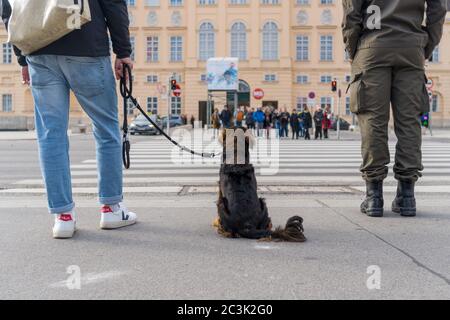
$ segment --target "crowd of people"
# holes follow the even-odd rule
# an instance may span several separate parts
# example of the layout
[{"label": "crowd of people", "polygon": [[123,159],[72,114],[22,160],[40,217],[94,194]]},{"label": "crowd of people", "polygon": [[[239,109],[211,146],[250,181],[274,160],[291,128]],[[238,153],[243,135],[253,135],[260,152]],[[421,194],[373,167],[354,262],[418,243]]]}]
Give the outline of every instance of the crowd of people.
[{"label": "crowd of people", "polygon": [[331,108],[328,106],[324,109],[317,105],[313,114],[306,105],[300,112],[294,109],[290,112],[285,108],[279,109],[269,106],[257,107],[259,108],[241,106],[233,112],[226,104],[220,112],[216,107],[213,113],[211,119],[213,129],[229,128],[232,126],[241,127],[243,126],[248,128],[254,130],[256,136],[261,137],[263,136],[270,137],[269,131],[275,128],[276,138],[290,138],[295,139],[304,138],[306,141],[311,139],[310,131],[314,128],[314,139],[328,139],[332,116]]}]

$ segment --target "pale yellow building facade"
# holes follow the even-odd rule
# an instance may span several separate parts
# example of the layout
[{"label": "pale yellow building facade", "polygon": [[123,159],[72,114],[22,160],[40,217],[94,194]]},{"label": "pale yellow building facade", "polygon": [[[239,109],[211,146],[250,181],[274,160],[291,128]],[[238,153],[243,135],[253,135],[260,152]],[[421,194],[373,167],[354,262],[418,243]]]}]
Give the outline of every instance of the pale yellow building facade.
[{"label": "pale yellow building facade", "polygon": [[[336,114],[338,107],[337,95],[331,92],[330,81],[336,77],[343,92],[339,111],[351,121],[352,117],[348,108],[348,98],[345,93],[350,74],[350,64],[346,59],[341,32],[342,6],[340,0],[128,0],[131,25],[130,29],[134,50],[133,57],[135,62],[134,75],[135,94],[140,102],[148,111],[164,116],[169,112],[192,116],[204,121],[207,96],[206,73],[206,60],[210,57],[239,57],[239,77],[242,81],[239,104],[255,106],[269,105],[290,110],[307,105],[332,105]],[[0,37],[3,51],[0,60],[0,127],[6,128],[14,123],[28,126],[32,125],[33,104],[29,88],[21,84],[21,75],[10,48],[6,43],[6,33],[2,31]],[[427,74],[433,81],[433,122],[435,127],[450,126],[450,14],[445,25],[443,41],[434,55],[434,61],[427,64]],[[168,80],[174,74],[182,87],[181,98],[167,97]],[[84,117],[81,110],[73,98],[72,119],[74,124]],[[215,96],[213,100],[219,109],[233,97]],[[253,92],[256,88],[264,90],[264,99],[258,100],[253,97]]]}]

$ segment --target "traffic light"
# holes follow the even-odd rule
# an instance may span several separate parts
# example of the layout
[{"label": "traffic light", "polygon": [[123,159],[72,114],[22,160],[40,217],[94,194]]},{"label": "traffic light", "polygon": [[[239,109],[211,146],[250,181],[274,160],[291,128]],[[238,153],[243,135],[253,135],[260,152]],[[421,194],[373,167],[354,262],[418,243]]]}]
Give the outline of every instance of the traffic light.
[{"label": "traffic light", "polygon": [[429,113],[424,113],[421,117],[421,123],[423,127],[428,128],[429,126]]},{"label": "traffic light", "polygon": [[332,92],[337,92],[337,82],[338,81],[334,80],[331,82]]},{"label": "traffic light", "polygon": [[177,89],[177,81],[174,79],[172,79],[171,82],[171,90],[173,91]]}]

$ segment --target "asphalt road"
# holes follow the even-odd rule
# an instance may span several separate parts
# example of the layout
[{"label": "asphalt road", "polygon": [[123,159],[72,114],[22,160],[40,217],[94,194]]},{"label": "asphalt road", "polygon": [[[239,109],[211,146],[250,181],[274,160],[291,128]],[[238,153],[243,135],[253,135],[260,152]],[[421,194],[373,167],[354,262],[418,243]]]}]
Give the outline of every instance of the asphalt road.
[{"label": "asphalt road", "polygon": [[[400,217],[388,211],[393,195],[390,191],[386,196],[386,216],[381,219],[371,219],[359,213],[358,208],[363,194],[355,189],[354,192],[264,192],[275,225],[283,224],[291,215],[303,216],[308,241],[302,244],[280,243],[221,238],[211,226],[216,213],[214,192],[127,194],[128,207],[139,214],[139,224],[115,231],[99,231],[99,207],[93,195],[76,195],[79,231],[72,240],[55,240],[51,238],[52,217],[47,213],[45,196],[37,194],[24,195],[0,194],[0,299],[206,299],[450,299],[450,199],[446,193],[418,193],[419,217],[409,219]],[[39,178],[35,141],[0,141],[2,153],[0,168],[0,187],[7,188],[17,180]],[[72,163],[76,164],[94,157],[94,146],[89,136],[77,136],[72,138]],[[79,273],[80,288],[74,280]],[[440,183],[448,183],[447,179],[443,176]],[[331,179],[328,184],[337,184]]]}]

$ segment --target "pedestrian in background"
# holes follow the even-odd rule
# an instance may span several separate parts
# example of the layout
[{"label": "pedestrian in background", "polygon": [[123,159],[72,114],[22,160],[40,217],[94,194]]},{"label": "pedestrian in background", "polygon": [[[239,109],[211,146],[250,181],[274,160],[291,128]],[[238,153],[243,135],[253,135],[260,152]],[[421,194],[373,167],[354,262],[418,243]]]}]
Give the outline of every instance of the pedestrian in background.
[{"label": "pedestrian in background", "polygon": [[[31,89],[35,106],[35,119],[41,169],[46,189],[49,210],[54,216],[53,238],[71,238],[76,230],[75,204],[72,195],[68,129],[69,121],[70,95],[72,91],[83,109],[92,121],[96,147],[99,188],[99,201],[102,206],[100,212],[100,227],[104,229],[113,229],[130,225],[136,222],[136,214],[128,211],[123,202],[122,140],[119,123],[116,87],[114,76],[119,80],[123,75],[123,68],[125,64],[132,68],[133,64],[131,59],[132,47],[130,42],[128,13],[125,1],[89,0],[92,21],[45,47],[38,50],[25,57],[18,48],[14,49],[22,70],[22,79],[24,84],[29,84],[31,78]],[[7,24],[11,14],[11,6],[7,0],[2,0],[2,19]],[[110,39],[112,43],[112,49],[116,56],[113,73],[110,52]]]},{"label": "pedestrian in background", "polygon": [[[446,0],[366,0],[343,0],[344,13],[342,27],[346,50],[352,67],[350,110],[358,116],[362,141],[362,154],[363,162],[360,168],[363,178],[366,182],[366,198],[361,205],[361,212],[370,216],[379,217],[383,216],[384,205],[383,194],[383,180],[387,177],[390,160],[388,127],[391,105],[393,114],[395,132],[397,140],[394,169],[395,177],[398,181],[396,197],[392,204],[392,211],[399,213],[403,216],[416,216],[416,202],[414,194],[414,185],[421,175],[423,168],[422,160],[420,115],[430,111],[429,99],[426,88],[425,61],[430,58],[441,39],[447,11]],[[374,27],[368,7],[377,7],[382,16],[378,27]]]},{"label": "pedestrian in background", "polygon": [[299,118],[298,114],[294,108],[290,116],[290,124],[292,132],[292,139],[298,139],[299,137]]},{"label": "pedestrian in background", "polygon": [[298,113],[299,129],[300,137],[304,137],[305,136],[304,127],[304,122],[303,115],[304,111],[303,109],[299,112]]},{"label": "pedestrian in background", "polygon": [[281,128],[280,121],[280,114],[277,108],[273,112],[272,116],[273,126],[275,130],[275,135],[278,140],[280,137],[280,132]]},{"label": "pedestrian in background", "polygon": [[306,105],[305,107],[302,116],[304,128],[304,132],[305,134],[304,136],[305,140],[310,140],[310,130],[312,127],[312,117],[308,107]]},{"label": "pedestrian in background", "polygon": [[248,129],[253,130],[255,129],[255,121],[253,116],[255,111],[254,108],[247,107],[247,113],[245,117],[245,119],[246,125]]},{"label": "pedestrian in background", "polygon": [[313,117],[315,128],[315,140],[316,140],[320,137],[321,141],[322,139],[322,129],[323,113],[322,109],[320,106],[316,106],[316,110]]},{"label": "pedestrian in background", "polygon": [[262,133],[262,131],[264,127],[265,114],[264,113],[261,109],[262,108],[258,108],[256,112],[254,112],[253,117],[255,122],[257,134],[258,137],[260,137]]},{"label": "pedestrian in background", "polygon": [[331,118],[332,114],[330,105],[325,108],[324,116],[323,114],[322,127],[325,140],[329,138],[328,133],[330,128],[331,130]]},{"label": "pedestrian in background", "polygon": [[238,110],[236,114],[236,127],[242,127],[242,125],[244,118],[245,114],[244,112],[244,108],[242,105]]},{"label": "pedestrian in background", "polygon": [[230,110],[229,110],[227,105],[225,105],[219,116],[221,121],[224,128],[230,128],[231,124],[231,120],[232,116]]},{"label": "pedestrian in background", "polygon": [[211,120],[213,129],[213,133],[214,137],[216,137],[218,133],[218,130],[220,130],[221,126],[219,114],[219,110],[216,108],[215,108],[213,113],[211,116]]},{"label": "pedestrian in background", "polygon": [[271,107],[266,107],[264,114],[264,122],[263,126],[265,130],[266,136],[268,139],[270,136],[270,131],[272,127],[272,117],[273,109],[272,111]]},{"label": "pedestrian in background", "polygon": [[280,121],[281,131],[280,136],[283,137],[288,137],[289,115],[290,116],[286,108],[283,108],[281,113],[280,114]]}]

